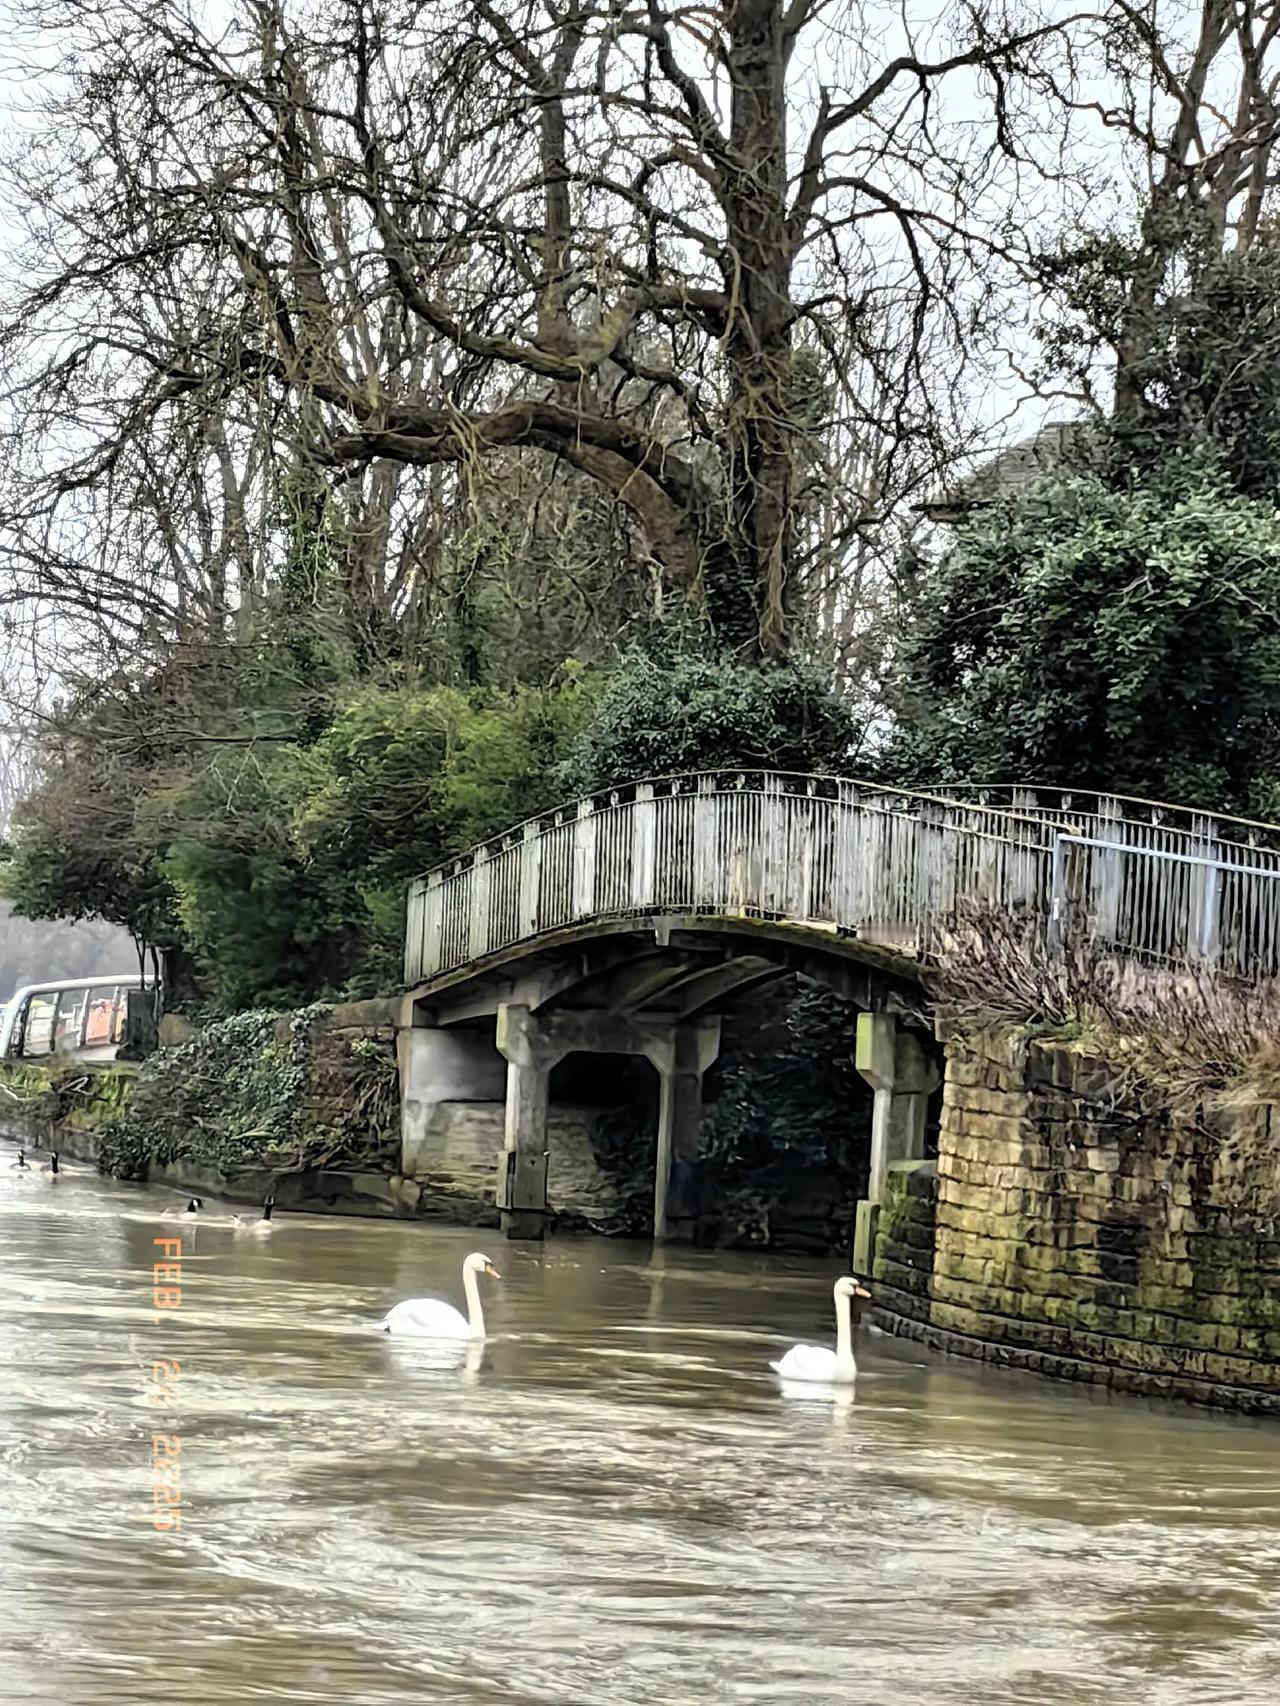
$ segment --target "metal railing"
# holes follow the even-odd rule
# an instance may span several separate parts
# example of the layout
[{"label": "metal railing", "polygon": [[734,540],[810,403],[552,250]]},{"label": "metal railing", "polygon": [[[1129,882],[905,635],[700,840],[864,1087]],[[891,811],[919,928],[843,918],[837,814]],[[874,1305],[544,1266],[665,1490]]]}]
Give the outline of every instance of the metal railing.
[{"label": "metal railing", "polygon": [[1114,798],[1020,789],[922,794],[829,777],[731,771],[632,784],[575,802],[519,825],[410,884],[404,977],[412,985],[568,926],[655,913],[754,916],[843,932],[915,957],[928,958],[959,908],[985,905],[1052,923],[1068,905],[1085,915],[1103,945],[1135,960],[1181,968],[1202,967],[1257,981],[1280,976],[1280,828]]}]

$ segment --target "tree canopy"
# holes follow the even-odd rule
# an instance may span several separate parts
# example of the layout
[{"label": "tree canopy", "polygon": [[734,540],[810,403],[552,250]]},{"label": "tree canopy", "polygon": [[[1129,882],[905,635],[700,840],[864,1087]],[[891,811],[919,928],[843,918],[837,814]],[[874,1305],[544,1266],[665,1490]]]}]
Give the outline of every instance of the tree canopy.
[{"label": "tree canopy", "polygon": [[[5,693],[46,719],[36,775],[0,759],[31,797],[15,824],[6,888],[25,912],[111,918],[169,954],[175,978],[225,1007],[395,983],[405,877],[566,796],[653,774],[713,768],[869,769],[876,756],[905,780],[1038,779],[1275,812],[1275,555],[1280,359],[1274,155],[1280,12],[1217,0],[1071,10],[988,0],[925,15],[834,0],[457,0],[407,11],[382,0],[261,0],[217,18],[173,0],[19,0],[17,18],[40,31],[44,69],[0,174],[14,233],[0,331],[0,642],[9,645]],[[1091,431],[1075,467],[974,517],[950,544],[932,534],[915,505],[1008,426],[992,414],[1037,390],[1079,408]]]},{"label": "tree canopy", "polygon": [[904,781],[1020,781],[1117,792],[1263,816],[1280,817],[1280,516],[1272,504],[1241,497],[1211,460],[1173,459],[1146,481],[1116,487],[1097,473],[1059,472],[1000,502],[959,530],[950,551],[918,579],[897,689],[901,726],[890,748],[890,767]]}]

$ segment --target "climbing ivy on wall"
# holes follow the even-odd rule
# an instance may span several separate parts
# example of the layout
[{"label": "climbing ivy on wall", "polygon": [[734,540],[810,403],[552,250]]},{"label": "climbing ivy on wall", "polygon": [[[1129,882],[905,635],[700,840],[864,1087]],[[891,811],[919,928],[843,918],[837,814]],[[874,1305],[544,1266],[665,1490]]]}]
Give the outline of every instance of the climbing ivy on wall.
[{"label": "climbing ivy on wall", "polygon": [[828,988],[798,982],[785,998],[752,1022],[726,1021],[725,1045],[715,1073],[719,1091],[704,1110],[702,1140],[705,1171],[712,1196],[738,1197],[740,1215],[767,1213],[770,1190],[803,1175],[828,1179],[852,1198],[865,1183],[869,1136],[868,1092],[853,1064],[857,1007]]},{"label": "climbing ivy on wall", "polygon": [[125,1178],[146,1178],[149,1168],[180,1160],[226,1172],[239,1168],[296,1169],[311,1166],[376,1167],[393,1156],[398,1134],[398,1084],[394,1051],[389,1041],[325,1031],[331,1009],[319,1004],[285,1015],[258,1011],[243,1013],[206,1027],[187,1045],[152,1056],[139,1071],[126,1110],[104,1133],[99,1161],[101,1171]]},{"label": "climbing ivy on wall", "polygon": [[[853,1067],[857,1008],[828,988],[791,980],[750,1010],[725,1017],[721,1055],[707,1075],[700,1142],[703,1200],[700,1237],[721,1245],[790,1246],[834,1251],[848,1246],[854,1201],[865,1187],[869,1154],[870,1092]],[[610,1224],[594,1224],[592,1229],[612,1235],[645,1236],[651,1226],[655,1107],[636,1097],[597,1122],[596,1159],[627,1191]],[[804,1237],[796,1236],[796,1220],[807,1223]]]}]

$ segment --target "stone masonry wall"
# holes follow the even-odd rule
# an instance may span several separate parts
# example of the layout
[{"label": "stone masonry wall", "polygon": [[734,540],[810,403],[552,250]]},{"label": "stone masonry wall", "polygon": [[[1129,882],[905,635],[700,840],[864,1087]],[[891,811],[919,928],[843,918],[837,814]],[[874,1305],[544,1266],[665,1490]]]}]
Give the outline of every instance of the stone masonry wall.
[{"label": "stone masonry wall", "polygon": [[[413,1173],[400,1187],[412,1194],[414,1212],[472,1225],[496,1225],[495,1186],[503,1143],[504,1105],[494,1101],[448,1101],[435,1104],[417,1150]],[[553,1226],[559,1230],[592,1229],[609,1230],[614,1220],[626,1217],[631,1197],[637,1190],[652,1195],[652,1151],[637,1155],[633,1169],[602,1166],[595,1135],[600,1110],[563,1106],[552,1108],[548,1118],[548,1194]]]},{"label": "stone masonry wall", "polygon": [[[940,1348],[1062,1377],[1252,1411],[1280,1413],[1280,1109],[1266,1106],[1182,1116],[1141,1111],[1107,1066],[1064,1044],[1035,1043],[1008,1033],[980,1038],[950,1037],[935,1185],[928,1175],[894,1180],[881,1213],[874,1278],[881,1324]],[[919,1206],[935,1189],[934,1227]]]},{"label": "stone masonry wall", "polygon": [[879,1298],[891,1299],[896,1316],[924,1322],[929,1321],[930,1289],[935,1258],[937,1201],[937,1170],[934,1162],[891,1164],[878,1223],[874,1277]]}]

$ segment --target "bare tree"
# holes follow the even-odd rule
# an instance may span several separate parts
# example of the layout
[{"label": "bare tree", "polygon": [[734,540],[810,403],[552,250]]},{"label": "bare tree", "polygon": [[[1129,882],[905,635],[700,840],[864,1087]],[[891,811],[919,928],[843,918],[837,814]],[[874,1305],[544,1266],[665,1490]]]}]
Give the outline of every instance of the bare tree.
[{"label": "bare tree", "polygon": [[173,0],[35,0],[22,15],[69,45],[39,148],[11,166],[11,200],[26,208],[27,271],[1,347],[17,442],[4,514],[12,573],[92,615],[110,603],[137,629],[251,597],[299,503],[304,527],[336,503],[366,548],[347,559],[367,597],[402,599],[421,578],[414,546],[443,469],[451,501],[465,501],[481,463],[519,451],[548,458],[588,479],[625,517],[633,553],[650,564],[658,604],[705,609],[718,643],[754,660],[798,648],[834,579],[935,470],[964,415],[956,375],[999,339],[1002,275],[1039,186],[1064,176],[1052,133],[1071,103],[1073,17],[1044,22],[972,0],[948,27],[832,0],[465,0],[407,12],[382,0],[342,0],[336,8],[257,0],[214,34]]},{"label": "bare tree", "polygon": [[1050,337],[1056,367],[1070,371],[1081,399],[1124,422],[1138,421],[1161,384],[1170,338],[1169,310],[1188,298],[1198,277],[1227,255],[1239,262],[1268,231],[1268,218],[1275,212],[1276,148],[1280,135],[1280,5],[1274,0],[1119,0],[1099,15],[1091,44],[1094,75],[1088,87],[1051,86],[1051,97],[1098,127],[1113,167],[1110,195],[1100,197],[1039,272],[1052,291],[1060,287],[1075,328]]}]

